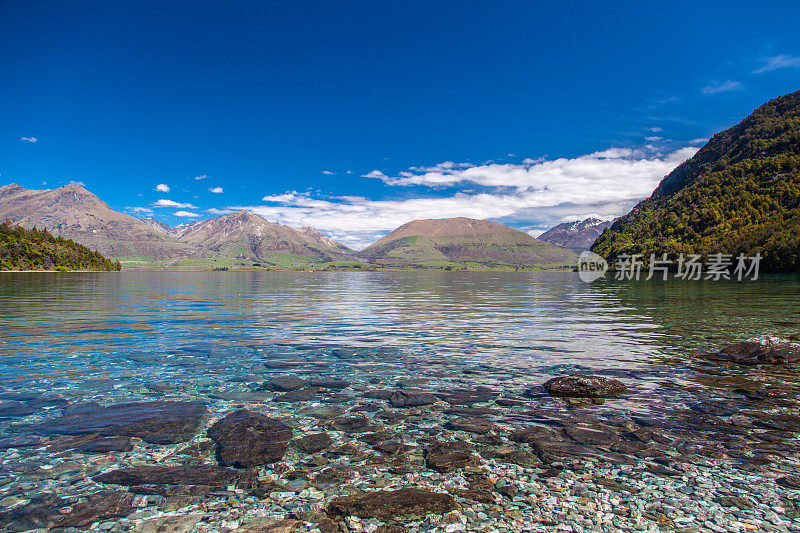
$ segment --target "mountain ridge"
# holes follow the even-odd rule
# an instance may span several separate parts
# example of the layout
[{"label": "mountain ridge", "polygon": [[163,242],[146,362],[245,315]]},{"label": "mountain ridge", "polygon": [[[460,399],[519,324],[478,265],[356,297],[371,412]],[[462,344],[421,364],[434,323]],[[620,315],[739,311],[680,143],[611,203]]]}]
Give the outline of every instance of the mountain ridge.
[{"label": "mountain ridge", "polygon": [[613,263],[622,254],[660,255],[666,253],[671,259],[681,254],[761,254],[763,271],[800,271],[800,90],[766,102],[736,125],[715,135],[697,153],[666,176],[652,194],[619,219],[597,239],[591,249]]},{"label": "mountain ridge", "polygon": [[538,239],[578,252],[589,250],[597,238],[605,229],[611,225],[613,221],[605,220],[592,217],[582,220],[562,223],[555,226],[538,237]]}]

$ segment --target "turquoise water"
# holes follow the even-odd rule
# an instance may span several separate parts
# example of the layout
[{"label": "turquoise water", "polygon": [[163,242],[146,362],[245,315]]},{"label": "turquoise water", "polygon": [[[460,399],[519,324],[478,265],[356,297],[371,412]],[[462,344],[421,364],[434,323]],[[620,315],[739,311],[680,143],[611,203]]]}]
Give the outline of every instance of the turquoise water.
[{"label": "turquoise water", "polygon": [[[553,375],[580,369],[626,378],[642,396],[674,394],[700,379],[709,365],[703,354],[763,332],[785,336],[800,333],[800,281],[797,276],[767,277],[755,282],[613,281],[581,282],[574,273],[406,272],[218,272],[117,273],[0,273],[0,381],[7,390],[55,391],[76,397],[99,388],[121,397],[142,384],[162,382],[238,387],[243,375],[261,372],[264,361],[286,361],[287,368],[356,380],[451,372],[453,381],[503,387],[518,392]],[[353,350],[353,357],[332,356],[337,347]]]}]

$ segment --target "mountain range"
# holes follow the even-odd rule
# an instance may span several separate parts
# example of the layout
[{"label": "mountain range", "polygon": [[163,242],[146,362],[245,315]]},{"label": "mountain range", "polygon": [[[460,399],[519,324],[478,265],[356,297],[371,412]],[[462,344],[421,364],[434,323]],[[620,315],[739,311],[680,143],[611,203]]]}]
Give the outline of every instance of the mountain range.
[{"label": "mountain range", "polygon": [[104,202],[80,185],[72,184],[48,191],[28,190],[16,184],[0,186],[0,219],[28,228],[48,229],[52,233],[72,239],[108,257],[119,259],[125,268],[185,268],[192,269],[237,268],[335,269],[346,268],[477,268],[504,269],[565,267],[576,263],[576,255],[573,251],[550,244],[500,223],[462,218],[413,221],[400,227],[363,251],[356,252],[309,226],[294,228],[269,221],[249,211],[238,211],[200,222],[185,223],[173,227],[152,217],[139,219],[114,211]]},{"label": "mountain range", "polygon": [[599,218],[588,218],[581,221],[567,222],[559,224],[538,237],[540,240],[579,252],[589,250],[595,241],[605,229],[611,226],[612,221],[597,219]]},{"label": "mountain range", "polygon": [[673,259],[680,254],[744,254],[749,256],[759,252],[762,257],[761,270],[800,272],[800,91],[768,101],[738,124],[713,136],[696,154],[665,177],[650,197],[640,203],[629,213],[619,219],[596,240],[592,250],[614,263],[621,254],[661,255],[665,253]]}]

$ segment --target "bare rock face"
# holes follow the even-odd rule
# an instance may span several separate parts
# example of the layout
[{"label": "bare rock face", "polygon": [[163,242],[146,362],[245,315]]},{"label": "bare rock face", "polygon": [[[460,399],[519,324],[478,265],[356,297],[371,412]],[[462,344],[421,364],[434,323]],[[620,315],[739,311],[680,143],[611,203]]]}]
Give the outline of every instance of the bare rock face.
[{"label": "bare rock face", "polygon": [[338,517],[355,516],[361,518],[374,518],[382,520],[399,519],[416,519],[425,517],[432,514],[440,515],[455,509],[457,504],[451,495],[420,488],[404,488],[396,490],[382,490],[355,495],[333,498],[326,508],[326,512],[331,516]]},{"label": "bare rock face", "polygon": [[195,434],[206,412],[206,407],[203,403],[189,402],[167,401],[119,404],[106,407],[97,405],[77,410],[46,422],[36,428],[36,432],[47,435],[83,435],[95,433],[104,436],[129,437],[138,437],[153,444],[172,444],[187,441]]},{"label": "bare rock face", "polygon": [[800,343],[792,342],[775,337],[765,335],[745,340],[722,349],[718,354],[724,358],[742,364],[784,364],[800,361]]},{"label": "bare rock face", "polygon": [[281,459],[286,452],[288,445],[293,433],[291,428],[279,421],[258,413],[243,409],[233,413],[218,421],[208,430],[208,436],[217,443],[217,461],[224,466],[247,467],[269,464]]},{"label": "bare rock face", "polygon": [[543,386],[551,396],[583,398],[602,398],[620,393],[627,389],[626,385],[619,380],[597,376],[589,375],[572,375],[554,378],[544,383]]}]

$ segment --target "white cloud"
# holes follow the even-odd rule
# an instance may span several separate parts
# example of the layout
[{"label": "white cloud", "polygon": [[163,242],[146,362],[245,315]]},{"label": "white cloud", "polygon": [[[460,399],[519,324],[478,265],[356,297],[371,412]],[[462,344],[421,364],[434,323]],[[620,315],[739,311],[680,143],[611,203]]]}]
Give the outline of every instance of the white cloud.
[{"label": "white cloud", "polygon": [[78,185],[82,187],[84,187],[87,185],[82,181],[78,181],[72,180],[68,183],[70,184],[74,184]]},{"label": "white cloud", "polygon": [[37,143],[38,141],[39,140],[35,137],[21,137],[20,140],[24,142],[31,143]]},{"label": "white cloud", "polygon": [[697,138],[689,141],[689,144],[704,144],[710,140],[707,138]]},{"label": "white cloud", "polygon": [[187,211],[180,210],[172,214],[179,217],[196,218],[200,216],[199,214],[194,213]]},{"label": "white cloud", "polygon": [[208,177],[207,175],[203,174],[204,175],[199,175],[194,177],[194,180],[198,181],[207,179]]},{"label": "white cloud", "polygon": [[645,137],[645,140],[652,142],[656,142],[662,140],[662,137],[658,136],[648,136],[650,137]]},{"label": "white cloud", "polygon": [[222,194],[223,192],[223,188],[218,186],[216,187],[210,188],[209,191],[216,194]]},{"label": "white cloud", "polygon": [[659,127],[654,127],[646,128],[650,131],[654,133],[658,133],[663,131],[663,128]]},{"label": "white cloud", "polygon": [[475,166],[448,162],[391,177],[377,171],[385,183],[396,186],[412,185],[434,187],[453,186],[467,181],[486,188],[486,192],[457,191],[447,196],[388,200],[375,200],[354,196],[322,198],[295,191],[264,196],[261,200],[269,205],[235,206],[230,209],[248,209],[269,220],[292,226],[311,225],[356,248],[370,244],[380,235],[414,219],[464,217],[514,222],[524,220],[527,226],[549,227],[558,223],[564,218],[583,219],[601,212],[606,219],[625,214],[637,202],[650,194],[664,176],[697,151],[698,147],[686,147],[664,155],[627,148],[614,148],[570,159],[563,158],[554,160],[528,159],[521,164],[488,164]]},{"label": "white cloud", "polygon": [[151,209],[146,207],[129,207],[128,209],[136,213],[151,213],[155,212]]},{"label": "white cloud", "polygon": [[168,185],[164,184],[157,184],[155,188],[156,191],[163,192],[167,193],[170,192],[170,188]]},{"label": "white cloud", "polygon": [[793,56],[786,54],[781,54],[779,55],[765,58],[762,60],[764,64],[763,66],[752,72],[758,74],[782,68],[800,68],[800,56]]},{"label": "white cloud", "polygon": [[232,213],[233,211],[229,209],[223,209],[211,208],[206,210],[206,212],[211,213],[209,214],[222,215]]},{"label": "white cloud", "polygon": [[335,172],[327,170],[322,171],[322,174],[327,175],[334,175],[335,173]]},{"label": "white cloud", "polygon": [[183,208],[196,209],[196,206],[189,203],[182,203],[167,199],[160,199],[153,204],[153,205],[157,207],[162,207]]},{"label": "white cloud", "polygon": [[702,88],[701,90],[703,94],[710,95],[726,92],[743,90],[744,88],[740,81],[727,80],[723,82],[714,82]]}]

